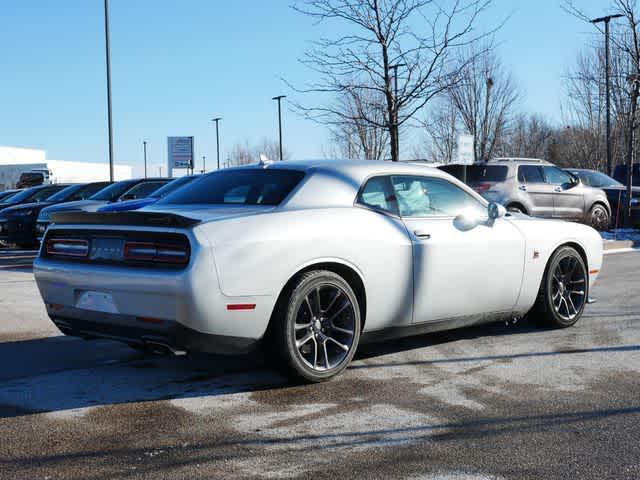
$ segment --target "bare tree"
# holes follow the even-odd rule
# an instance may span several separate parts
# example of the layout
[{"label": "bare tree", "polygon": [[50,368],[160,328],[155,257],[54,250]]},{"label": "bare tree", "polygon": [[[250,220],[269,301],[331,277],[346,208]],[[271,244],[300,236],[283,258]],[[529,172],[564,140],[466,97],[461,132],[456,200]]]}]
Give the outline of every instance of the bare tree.
[{"label": "bare tree", "polygon": [[387,129],[389,138],[391,159],[396,162],[399,158],[398,130],[433,98],[453,84],[462,65],[451,61],[454,52],[486,35],[475,31],[478,18],[487,8],[492,0],[453,0],[446,8],[431,0],[307,0],[294,5],[296,10],[318,21],[337,21],[345,33],[335,38],[323,38],[315,42],[313,48],[306,52],[303,62],[319,76],[319,81],[298,92],[330,93],[342,97],[364,97],[363,92],[373,92],[385,113],[382,119],[367,112],[357,115],[348,108],[332,103],[316,107],[297,107],[310,118],[331,125],[360,122],[369,127]]},{"label": "bare tree", "polygon": [[451,163],[456,161],[458,136],[462,132],[463,128],[460,124],[460,116],[456,106],[449,95],[441,95],[441,97],[435,102],[424,123],[424,127],[426,134],[426,139],[424,147],[425,156],[422,149],[416,150],[415,155],[418,159],[424,156],[431,161],[441,163]]},{"label": "bare tree", "polygon": [[449,88],[448,92],[457,108],[463,123],[469,133],[473,136],[474,150],[474,161],[486,160],[492,157],[496,148],[505,132],[519,94],[512,77],[504,69],[498,58],[489,46],[479,50],[475,48],[461,57],[459,61],[461,65],[457,82]]},{"label": "bare tree", "polygon": [[556,128],[540,115],[533,115],[519,114],[512,123],[512,126],[507,134],[503,135],[500,142],[496,147],[497,153],[502,156],[511,156],[537,158],[549,158],[551,146],[557,132]]},{"label": "bare tree", "polygon": [[373,160],[383,160],[388,153],[388,130],[366,122],[363,118],[372,118],[382,123],[385,115],[384,109],[381,107],[382,103],[375,92],[365,91],[358,94],[354,92],[347,92],[338,100],[342,103],[341,108],[351,116],[350,121],[336,122],[331,128],[331,135],[333,142],[338,148],[340,155],[347,158],[361,158]]}]

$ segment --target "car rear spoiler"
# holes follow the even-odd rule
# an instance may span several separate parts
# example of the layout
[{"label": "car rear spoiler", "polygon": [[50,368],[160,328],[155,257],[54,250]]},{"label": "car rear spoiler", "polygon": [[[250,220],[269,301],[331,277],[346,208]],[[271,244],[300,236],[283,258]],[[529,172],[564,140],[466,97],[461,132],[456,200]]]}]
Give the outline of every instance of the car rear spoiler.
[{"label": "car rear spoiler", "polygon": [[52,223],[59,225],[118,225],[143,226],[185,228],[198,224],[202,221],[171,213],[157,212],[138,212],[134,211],[126,212],[75,212],[61,212],[52,214]]}]

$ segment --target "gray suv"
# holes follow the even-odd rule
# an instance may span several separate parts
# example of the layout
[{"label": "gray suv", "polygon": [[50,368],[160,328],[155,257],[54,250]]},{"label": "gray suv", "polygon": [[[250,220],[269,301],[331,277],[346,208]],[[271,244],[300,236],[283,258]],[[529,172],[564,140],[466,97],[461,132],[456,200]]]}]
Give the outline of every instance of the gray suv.
[{"label": "gray suv", "polygon": [[[494,201],[503,204],[510,212],[518,212],[538,217],[565,219],[585,223],[598,230],[605,230],[610,227],[611,209],[605,193],[602,190],[584,185],[578,178],[548,162],[537,159],[513,158],[498,158],[466,167],[465,182],[490,201]],[[442,169],[459,177],[456,172],[446,166]]]}]

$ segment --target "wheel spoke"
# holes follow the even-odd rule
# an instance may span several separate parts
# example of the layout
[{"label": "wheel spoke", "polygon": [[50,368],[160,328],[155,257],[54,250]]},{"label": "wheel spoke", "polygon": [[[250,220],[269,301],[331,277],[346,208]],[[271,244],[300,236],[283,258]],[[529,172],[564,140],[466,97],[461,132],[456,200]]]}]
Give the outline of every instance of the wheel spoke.
[{"label": "wheel spoke", "polygon": [[313,332],[309,332],[309,333],[302,338],[303,339],[296,340],[296,345],[298,349],[301,347],[314,337],[314,336]]},{"label": "wheel spoke", "polygon": [[585,295],[585,292],[581,290],[571,290],[570,293],[573,294],[583,296]]},{"label": "wheel spoke", "polygon": [[318,350],[318,345],[317,341],[314,336],[313,338],[314,348],[314,356],[313,367],[314,369],[317,368]]},{"label": "wheel spoke", "polygon": [[325,367],[328,369],[330,369],[329,357],[328,355],[326,343],[328,337],[326,337],[323,343],[323,347],[325,360]]},{"label": "wheel spoke", "polygon": [[313,325],[312,324],[310,321],[309,323],[303,324],[296,323],[294,328],[296,329],[294,330],[300,330],[309,328]]},{"label": "wheel spoke", "polygon": [[305,298],[305,302],[311,316],[312,317],[316,316],[311,306],[308,295]]},{"label": "wheel spoke", "polygon": [[340,290],[336,290],[336,292],[329,304],[323,312],[324,313],[328,313],[334,305],[337,299],[341,296],[342,292]]},{"label": "wheel spoke", "polygon": [[331,341],[337,345],[340,348],[346,352],[350,349],[349,348],[348,346],[341,343],[334,339],[334,338],[327,336],[326,339],[326,341]]},{"label": "wheel spoke", "polygon": [[576,309],[575,305],[572,300],[570,295],[567,296],[568,304],[566,305],[569,305],[570,304],[574,312],[573,315],[577,314],[578,312],[577,307]]},{"label": "wheel spoke", "polygon": [[351,330],[336,326],[333,322],[330,322],[330,328],[335,331],[339,332],[353,336],[353,330]]},{"label": "wheel spoke", "polygon": [[332,315],[329,319],[330,324],[332,324],[334,319],[348,307],[350,306],[350,302],[348,301],[346,301],[339,310]]},{"label": "wheel spoke", "polygon": [[316,303],[317,309],[317,315],[320,316],[322,312],[320,294],[320,287],[317,287],[315,290]]}]

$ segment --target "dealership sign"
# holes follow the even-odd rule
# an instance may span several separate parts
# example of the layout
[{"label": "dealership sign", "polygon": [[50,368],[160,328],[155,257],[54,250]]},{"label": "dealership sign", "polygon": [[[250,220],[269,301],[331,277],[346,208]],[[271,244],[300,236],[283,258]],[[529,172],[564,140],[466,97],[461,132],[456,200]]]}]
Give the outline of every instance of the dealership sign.
[{"label": "dealership sign", "polygon": [[194,136],[183,136],[181,137],[168,137],[168,165],[169,177],[173,169],[188,169],[193,168],[194,156]]}]

